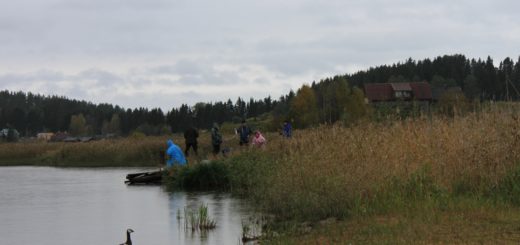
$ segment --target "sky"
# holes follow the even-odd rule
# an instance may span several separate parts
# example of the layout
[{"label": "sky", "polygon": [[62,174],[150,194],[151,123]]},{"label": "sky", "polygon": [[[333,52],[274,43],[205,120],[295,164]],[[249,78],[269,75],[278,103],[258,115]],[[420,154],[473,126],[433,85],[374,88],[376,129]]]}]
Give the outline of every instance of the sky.
[{"label": "sky", "polygon": [[330,76],[351,73],[371,67],[413,59],[433,58],[447,54],[462,54],[470,58],[485,58],[490,55],[496,62],[510,56],[515,62],[520,54],[520,1],[440,0],[434,1],[412,0],[333,0],[321,1],[299,0],[106,0],[17,0],[0,2],[0,90],[22,91],[50,95],[57,95],[99,103],[109,103],[128,108],[140,107],[170,109],[184,104],[193,105],[197,102],[236,101],[237,97],[261,99],[269,96],[276,98],[300,87]]}]

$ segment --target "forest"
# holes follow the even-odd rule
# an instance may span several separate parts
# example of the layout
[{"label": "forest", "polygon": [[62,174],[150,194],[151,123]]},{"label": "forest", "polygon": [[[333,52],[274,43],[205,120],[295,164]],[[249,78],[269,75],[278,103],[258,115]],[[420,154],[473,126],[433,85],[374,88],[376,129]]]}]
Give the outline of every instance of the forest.
[{"label": "forest", "polygon": [[515,101],[520,99],[520,57],[515,61],[508,57],[495,66],[492,58],[483,59],[468,59],[463,54],[439,56],[433,59],[414,60],[410,58],[403,62],[374,67],[351,74],[339,75],[313,82],[309,85],[304,85],[295,92],[291,91],[277,99],[269,97],[260,100],[239,98],[233,102],[230,98],[226,101],[208,103],[200,102],[194,105],[184,104],[165,112],[159,108],[123,108],[117,105],[105,104],[94,104],[90,102],[71,99],[63,96],[35,94],[31,92],[11,91],[6,90],[0,91],[0,128],[14,128],[23,136],[29,137],[41,132],[68,132],[74,135],[101,135],[112,134],[125,136],[135,132],[140,132],[146,135],[158,135],[181,132],[191,125],[203,129],[209,129],[213,123],[233,122],[237,123],[246,118],[252,118],[267,114],[271,115],[273,124],[278,124],[284,120],[291,120],[296,128],[303,128],[322,123],[332,124],[340,120],[348,122],[364,116],[369,112],[367,106],[364,102],[363,84],[368,83],[428,81],[433,88],[459,86],[464,92],[464,96],[471,101],[486,101],[490,100],[501,101],[510,100]]},{"label": "forest", "polygon": [[164,113],[160,108],[149,109],[145,108],[126,109],[109,104],[95,104],[85,101],[80,101],[59,96],[48,96],[30,93],[4,91],[0,91],[0,128],[8,127],[16,129],[22,136],[33,136],[40,132],[62,132],[69,131],[73,135],[91,135],[108,134],[127,135],[134,131],[138,131],[147,135],[160,135],[174,132],[180,132],[191,125],[200,128],[210,128],[213,122],[221,123],[225,121],[239,120],[244,116],[252,117],[271,111],[276,102],[268,98],[261,100],[251,100],[247,102],[240,98],[234,103],[230,100],[226,102],[208,103],[198,103],[191,107],[185,104]]}]

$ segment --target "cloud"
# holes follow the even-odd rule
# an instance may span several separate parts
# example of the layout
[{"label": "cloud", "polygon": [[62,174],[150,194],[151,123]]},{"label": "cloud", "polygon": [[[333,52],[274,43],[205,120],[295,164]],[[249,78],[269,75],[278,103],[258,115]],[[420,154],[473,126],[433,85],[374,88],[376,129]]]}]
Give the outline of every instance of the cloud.
[{"label": "cloud", "polygon": [[247,98],[252,97],[259,99],[273,94],[277,96],[284,91],[273,92],[272,89],[279,90],[279,85],[273,83],[287,79],[271,75],[274,74],[261,66],[221,64],[213,64],[209,62],[195,66],[187,61],[182,61],[172,65],[166,65],[141,69],[131,69],[126,73],[118,73],[96,68],[87,69],[76,73],[66,74],[57,71],[47,70],[25,73],[12,73],[0,75],[0,84],[7,89],[15,91],[40,92],[38,93],[65,95],[72,98],[90,101],[97,103],[109,103],[116,104],[126,107],[159,107],[166,109],[183,104],[193,104],[197,102],[213,102],[225,100],[229,98],[234,100],[238,97]]},{"label": "cloud", "polygon": [[256,83],[258,74],[262,72],[260,67],[256,66],[243,64],[238,65],[234,64],[219,63],[217,60],[199,60],[196,62],[192,60],[183,59],[171,65],[167,65],[152,67],[148,68],[144,75],[145,75],[150,79],[155,79],[155,81],[177,85],[192,86],[230,85],[243,85],[249,83]]},{"label": "cloud", "polygon": [[183,103],[252,96],[256,98],[269,95],[276,97],[300,86],[325,77],[412,58],[420,59],[461,52],[469,57],[485,57],[490,55],[497,60],[517,55],[520,31],[516,23],[520,1],[456,1],[376,0],[372,1],[354,0],[350,1],[336,0],[321,2],[308,0],[258,1],[224,0],[220,1],[156,0],[22,0],[3,2],[0,11],[0,88],[64,95],[99,102],[108,102],[125,106],[145,105],[167,107]]},{"label": "cloud", "polygon": [[111,87],[118,84],[124,83],[124,79],[118,75],[108,71],[97,69],[92,68],[81,72],[78,74],[69,78],[69,79],[79,81],[91,81],[90,85],[101,86],[106,86]]},{"label": "cloud", "polygon": [[0,74],[0,84],[4,86],[17,85],[29,85],[36,82],[54,82],[63,81],[65,77],[63,73],[58,71],[44,70],[38,70],[40,71],[25,73],[12,73]]}]

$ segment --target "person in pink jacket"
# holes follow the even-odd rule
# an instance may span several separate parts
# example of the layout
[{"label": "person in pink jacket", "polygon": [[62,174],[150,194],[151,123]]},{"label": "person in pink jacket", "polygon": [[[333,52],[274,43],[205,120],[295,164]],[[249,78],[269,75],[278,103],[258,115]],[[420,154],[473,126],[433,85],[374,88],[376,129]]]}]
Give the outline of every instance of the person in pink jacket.
[{"label": "person in pink jacket", "polygon": [[257,147],[261,147],[265,145],[266,144],[266,140],[264,136],[257,130],[254,135],[253,139],[252,140],[252,145]]}]

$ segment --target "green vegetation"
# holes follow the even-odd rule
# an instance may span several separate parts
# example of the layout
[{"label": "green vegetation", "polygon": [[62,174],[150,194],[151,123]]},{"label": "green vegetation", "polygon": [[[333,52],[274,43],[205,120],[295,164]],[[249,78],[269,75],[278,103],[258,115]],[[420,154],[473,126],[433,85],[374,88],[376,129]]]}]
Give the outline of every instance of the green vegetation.
[{"label": "green vegetation", "polygon": [[520,209],[516,207],[488,204],[469,199],[469,200],[454,200],[450,210],[434,210],[427,208],[410,209],[403,212],[394,212],[381,215],[363,216],[355,216],[343,221],[325,222],[314,224],[312,228],[305,231],[301,229],[284,233],[278,237],[271,238],[264,243],[271,244],[408,244],[516,244],[520,239],[518,233],[520,217]]},{"label": "green vegetation", "polygon": [[235,152],[231,157],[227,158],[194,164],[188,167],[176,168],[171,171],[170,175],[166,176],[164,181],[167,186],[172,189],[186,189],[205,190],[212,189],[229,190],[237,194],[250,195],[254,193],[250,190],[260,188],[259,185],[268,186],[265,177],[270,175],[266,172],[270,169],[269,165],[274,165],[276,164],[271,157],[263,152],[251,149],[247,149],[239,152]]},{"label": "green vegetation", "polygon": [[229,176],[229,166],[219,161],[212,161],[208,163],[201,163],[190,167],[176,168],[175,170],[171,171],[172,175],[166,176],[164,177],[163,181],[170,189],[189,189],[200,190],[217,189],[228,190],[230,185]]},{"label": "green vegetation", "polygon": [[[214,220],[210,218],[207,205],[201,204],[196,211],[191,210],[185,207],[184,210],[184,225],[185,229],[193,231],[201,231],[210,230],[215,228],[217,224]],[[178,214],[178,219],[182,218]]]}]

